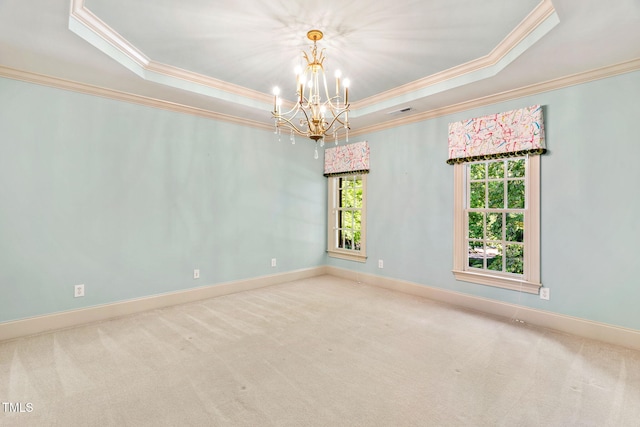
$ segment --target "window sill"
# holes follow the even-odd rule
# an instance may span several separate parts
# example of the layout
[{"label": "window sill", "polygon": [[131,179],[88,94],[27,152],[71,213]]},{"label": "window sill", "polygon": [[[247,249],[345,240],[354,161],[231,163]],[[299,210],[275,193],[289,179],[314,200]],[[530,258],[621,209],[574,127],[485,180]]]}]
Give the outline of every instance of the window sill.
[{"label": "window sill", "polygon": [[326,251],[330,257],[353,261],[362,262],[362,263],[366,262],[367,258],[365,254],[360,254],[360,253],[336,251]]},{"label": "window sill", "polygon": [[534,294],[539,294],[539,289],[543,286],[539,283],[535,283],[517,279],[494,275],[485,274],[466,271],[461,271],[453,270],[453,274],[457,280],[491,286]]}]

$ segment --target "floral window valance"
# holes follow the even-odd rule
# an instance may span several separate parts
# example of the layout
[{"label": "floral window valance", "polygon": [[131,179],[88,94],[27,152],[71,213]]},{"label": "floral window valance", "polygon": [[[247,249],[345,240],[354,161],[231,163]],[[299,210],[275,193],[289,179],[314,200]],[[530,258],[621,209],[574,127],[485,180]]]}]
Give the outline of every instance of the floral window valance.
[{"label": "floral window valance", "polygon": [[367,141],[329,148],[328,147],[325,151],[324,176],[328,177],[337,175],[369,173],[369,146]]},{"label": "floral window valance", "polygon": [[468,162],[487,159],[508,157],[529,154],[542,154],[546,152],[544,137],[544,130],[542,108],[539,104],[529,107],[457,122],[449,123],[449,155],[448,164]]}]

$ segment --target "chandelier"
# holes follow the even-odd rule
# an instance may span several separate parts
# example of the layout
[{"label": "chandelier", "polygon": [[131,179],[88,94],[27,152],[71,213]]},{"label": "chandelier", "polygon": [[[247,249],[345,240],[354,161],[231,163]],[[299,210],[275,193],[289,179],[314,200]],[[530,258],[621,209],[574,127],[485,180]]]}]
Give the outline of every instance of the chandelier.
[{"label": "chandelier", "polygon": [[[314,42],[310,53],[303,51],[302,55],[307,64],[305,68],[300,67],[296,68],[296,103],[288,112],[282,112],[282,101],[279,88],[273,88],[274,102],[272,114],[275,122],[275,133],[280,135],[281,129],[289,130],[291,143],[295,143],[295,134],[312,139],[316,142],[315,158],[318,159],[318,143],[323,147],[325,136],[334,138],[337,145],[338,141],[338,131],[344,130],[345,137],[348,142],[349,123],[348,119],[349,107],[349,80],[345,78],[341,85],[341,71],[335,71],[335,95],[331,97],[323,66],[324,58],[324,49],[318,54],[317,41],[323,39],[323,33],[318,30],[312,30],[307,33],[307,38]],[[341,88],[343,92],[341,97]]]}]

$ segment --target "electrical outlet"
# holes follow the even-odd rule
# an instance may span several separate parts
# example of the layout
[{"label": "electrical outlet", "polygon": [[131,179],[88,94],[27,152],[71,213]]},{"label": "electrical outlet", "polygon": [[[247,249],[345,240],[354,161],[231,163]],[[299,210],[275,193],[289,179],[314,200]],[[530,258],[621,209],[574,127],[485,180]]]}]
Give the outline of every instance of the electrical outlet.
[{"label": "electrical outlet", "polygon": [[381,260],[378,260],[378,268],[381,269],[382,269],[384,264],[383,265],[383,260],[379,259]]},{"label": "electrical outlet", "polygon": [[199,279],[200,277],[200,273],[199,269],[194,269],[193,274],[193,278],[195,279]]},{"label": "electrical outlet", "polygon": [[540,289],[540,299],[547,300],[551,299],[550,298],[550,289],[548,288],[543,287],[541,288]]},{"label": "electrical outlet", "polygon": [[271,261],[271,267],[276,267],[277,263],[277,262],[276,258],[272,258]]},{"label": "electrical outlet", "polygon": [[74,297],[84,297],[84,284],[78,284],[80,285],[75,285],[74,290]]}]

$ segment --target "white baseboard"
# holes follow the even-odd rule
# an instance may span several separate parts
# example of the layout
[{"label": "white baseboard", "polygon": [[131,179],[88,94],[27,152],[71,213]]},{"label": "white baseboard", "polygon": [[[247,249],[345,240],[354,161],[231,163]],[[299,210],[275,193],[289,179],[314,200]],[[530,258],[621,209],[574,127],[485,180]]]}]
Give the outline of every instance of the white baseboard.
[{"label": "white baseboard", "polygon": [[115,318],[151,310],[235,293],[326,274],[326,266],[312,268],[224,283],[151,296],[57,313],[12,321],[0,323],[0,341],[62,329]]},{"label": "white baseboard", "polygon": [[347,270],[327,265],[327,274],[384,288],[430,299],[498,316],[510,318],[514,317],[527,323],[579,336],[629,348],[640,351],[640,331],[574,317],[502,302],[461,293],[432,287],[411,282]]},{"label": "white baseboard", "polygon": [[401,280],[352,271],[330,266],[321,266],[312,268],[230,282],[102,305],[12,321],[0,323],[0,341],[62,329],[115,318],[151,310],[230,294],[327,274],[384,288],[507,318],[515,317],[530,324],[633,349],[640,350],[640,331],[569,316],[478,297]]}]

